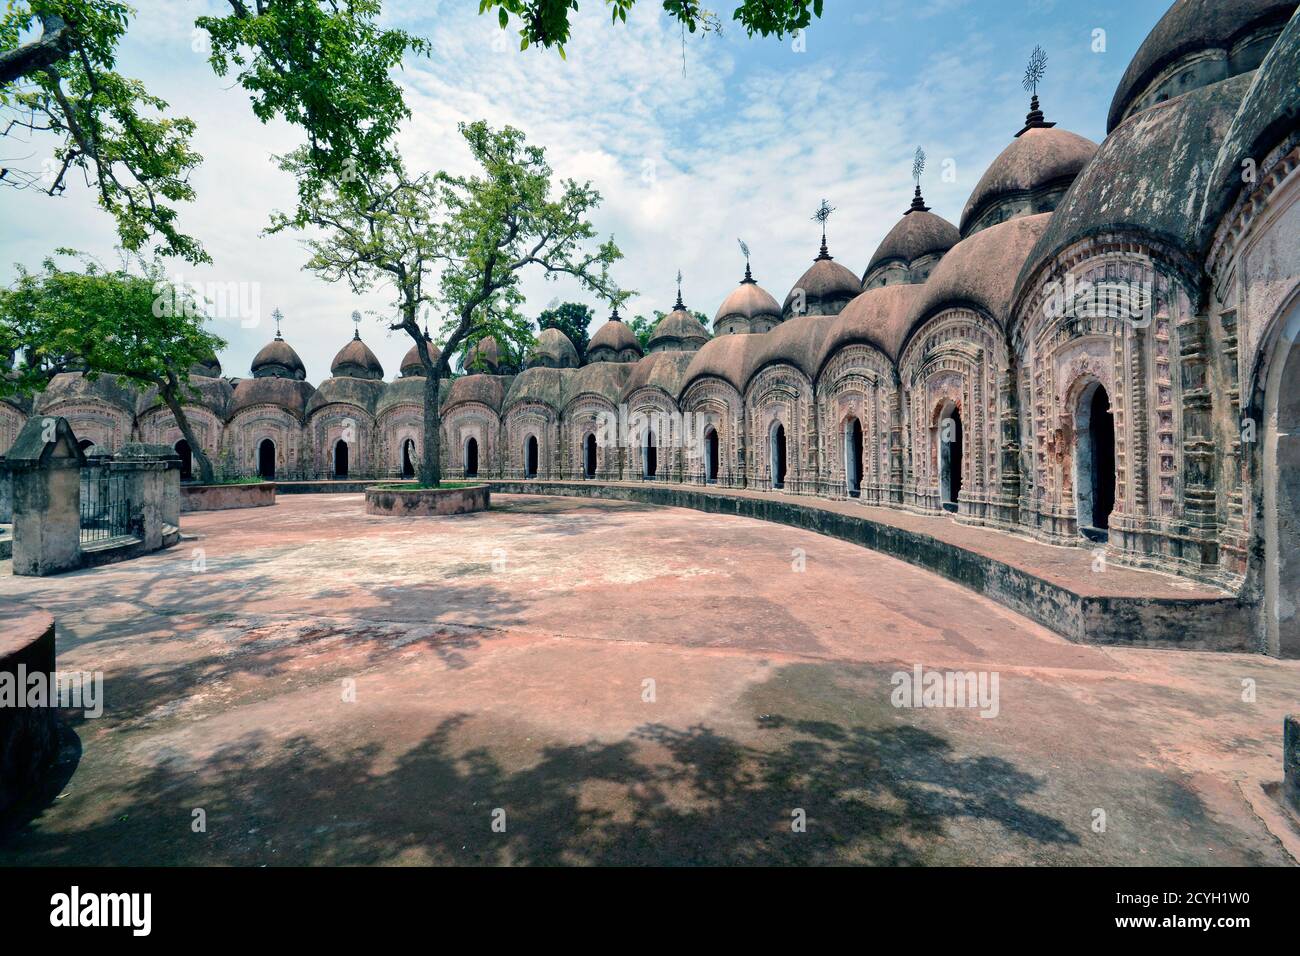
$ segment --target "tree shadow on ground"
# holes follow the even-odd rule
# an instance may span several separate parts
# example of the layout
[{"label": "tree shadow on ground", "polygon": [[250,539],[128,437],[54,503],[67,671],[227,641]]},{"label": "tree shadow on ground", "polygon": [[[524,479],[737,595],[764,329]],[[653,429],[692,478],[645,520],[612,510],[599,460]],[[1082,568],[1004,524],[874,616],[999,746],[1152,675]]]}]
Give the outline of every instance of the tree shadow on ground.
[{"label": "tree shadow on ground", "polygon": [[[1041,783],[1001,758],[957,755],[942,737],[914,727],[867,728],[769,718],[761,723],[754,744],[743,743],[699,725],[685,730],[648,724],[620,742],[547,747],[532,765],[512,769],[486,748],[453,746],[468,716],[448,718],[395,762],[381,755],[379,745],[323,749],[318,741],[300,737],[277,742],[262,734],[245,736],[199,764],[177,754],[135,779],[115,782],[111,813],[88,801],[76,811],[94,822],[64,832],[31,827],[0,850],[0,860],[30,864],[374,864],[398,862],[489,864],[809,864],[849,862],[895,865],[953,861],[939,852],[957,826],[992,826],[1053,856],[1079,844],[1078,837],[1061,822],[1025,805]],[[206,812],[207,832],[192,832],[193,809]],[[505,832],[492,831],[493,812],[504,810]],[[794,832],[796,811],[806,814],[806,832]]]}]

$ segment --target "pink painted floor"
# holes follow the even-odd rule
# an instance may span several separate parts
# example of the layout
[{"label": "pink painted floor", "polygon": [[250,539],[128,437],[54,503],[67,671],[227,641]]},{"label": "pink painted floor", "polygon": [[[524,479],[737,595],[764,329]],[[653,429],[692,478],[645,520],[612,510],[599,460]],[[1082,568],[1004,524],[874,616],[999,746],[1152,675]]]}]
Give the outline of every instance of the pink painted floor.
[{"label": "pink painted floor", "polygon": [[[896,560],[814,534],[752,520],[612,502],[499,495],[489,513],[451,518],[368,518],[360,495],[284,496],[274,508],[184,516],[184,530],[198,539],[134,562],[48,579],[13,578],[0,562],[0,595],[46,606],[58,620],[60,668],[104,672],[105,716],[71,721],[78,741],[48,798],[10,826],[0,863],[182,864],[401,863],[816,863],[1291,864],[1300,839],[1269,793],[1280,777],[1282,715],[1300,708],[1300,665],[1257,656],[1079,647],[965,589]],[[892,706],[893,677],[916,666],[999,675],[998,712]]]}]

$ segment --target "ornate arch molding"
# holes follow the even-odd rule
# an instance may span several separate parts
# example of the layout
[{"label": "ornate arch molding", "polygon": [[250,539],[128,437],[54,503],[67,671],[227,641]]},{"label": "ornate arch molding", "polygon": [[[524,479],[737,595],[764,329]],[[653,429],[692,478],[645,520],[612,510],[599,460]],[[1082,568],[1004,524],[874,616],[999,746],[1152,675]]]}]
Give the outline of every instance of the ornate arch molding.
[{"label": "ornate arch molding", "polygon": [[[683,392],[680,403],[683,415],[703,416],[704,421],[696,425],[702,436],[709,426],[717,431],[719,439],[718,471],[717,484],[724,487],[743,487],[745,483],[746,439],[744,427],[744,401],[740,392],[723,378],[702,377],[694,380]],[[685,461],[686,480],[701,484],[706,483],[703,455],[692,456],[688,454]]]},{"label": "ornate arch molding", "polygon": [[[442,428],[444,435],[442,446],[442,456],[446,470],[456,477],[466,477],[465,447],[467,438],[474,437],[478,443],[478,472],[480,476],[495,474],[499,451],[498,446],[501,429],[501,420],[494,409],[485,403],[472,401],[458,403],[442,415]],[[547,445],[539,436],[539,471],[543,471],[545,459],[540,456]]]},{"label": "ornate arch molding", "polygon": [[538,444],[538,477],[546,478],[554,476],[559,436],[559,414],[554,408],[541,402],[523,401],[512,405],[502,418],[505,437],[505,446],[501,453],[502,471],[506,477],[525,478],[526,464],[524,459],[526,442],[529,437],[536,437]]},{"label": "ornate arch molding", "polygon": [[[601,416],[612,416],[615,423],[618,418],[618,408],[608,397],[595,392],[582,392],[570,399],[565,405],[560,417],[560,425],[562,452],[561,477],[585,478],[585,455],[587,435],[596,435],[596,479],[617,480],[621,475],[621,463],[618,446],[602,440]],[[617,441],[617,433],[606,438]]]},{"label": "ornate arch molding", "polygon": [[333,473],[334,448],[339,440],[347,440],[349,456],[349,474],[368,475],[374,467],[373,449],[375,432],[375,417],[363,407],[347,402],[331,402],[314,409],[308,417],[305,430],[312,451],[303,458],[314,461],[314,467],[319,477],[330,477]]},{"label": "ornate arch molding", "polygon": [[755,453],[749,456],[749,480],[752,486],[768,489],[772,484],[770,455],[762,452],[771,430],[778,421],[783,426],[786,444],[786,471],[784,490],[798,494],[817,493],[818,477],[816,404],[812,382],[799,368],[789,363],[768,363],[750,378],[744,397],[746,434],[751,437]]},{"label": "ornate arch molding", "polygon": [[658,386],[646,385],[638,388],[626,395],[623,402],[627,407],[630,433],[620,440],[625,443],[625,476],[639,481],[644,475],[645,463],[643,458],[644,436],[635,433],[633,417],[642,415],[655,416],[649,426],[654,435],[656,452],[656,481],[681,481],[684,470],[684,437],[681,430],[680,407],[675,397]]},{"label": "ornate arch molding", "polygon": [[905,507],[928,513],[941,512],[940,434],[931,414],[947,399],[960,409],[963,441],[961,496],[958,505],[959,519],[974,523],[1005,524],[1013,520],[1002,498],[1002,422],[1009,404],[1007,389],[1009,350],[1001,324],[986,312],[964,305],[948,305],[917,326],[901,352],[898,365],[902,391],[903,440],[908,467],[902,496]]},{"label": "ornate arch molding", "polygon": [[862,428],[862,449],[856,472],[859,478],[858,499],[866,504],[887,504],[894,500],[901,485],[901,444],[898,422],[899,393],[897,367],[874,343],[860,341],[843,345],[835,350],[822,365],[815,383],[819,446],[817,460],[821,463],[817,492],[828,497],[843,498],[848,496],[848,466],[851,444],[852,422],[856,420]]},{"label": "ornate arch molding", "polygon": [[1221,301],[1229,301],[1234,264],[1240,242],[1250,234],[1261,215],[1267,212],[1275,195],[1300,167],[1300,132],[1292,132],[1283,142],[1272,149],[1257,168],[1257,181],[1252,189],[1241,189],[1236,199],[1219,221],[1212,235],[1206,256],[1205,271],[1210,277],[1216,297]]}]

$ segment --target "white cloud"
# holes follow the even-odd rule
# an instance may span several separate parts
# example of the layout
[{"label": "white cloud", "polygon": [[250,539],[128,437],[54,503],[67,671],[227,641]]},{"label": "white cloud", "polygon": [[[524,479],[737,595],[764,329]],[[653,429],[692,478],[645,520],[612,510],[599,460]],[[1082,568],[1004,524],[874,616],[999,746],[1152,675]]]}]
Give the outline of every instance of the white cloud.
[{"label": "white cloud", "polygon": [[[546,146],[557,175],[592,181],[606,199],[593,219],[602,234],[614,233],[627,258],[615,271],[620,284],[641,291],[631,312],[669,308],[679,267],[688,304],[710,315],[744,272],[735,238],[749,241],[758,280],[780,300],[815,256],[820,233],[809,217],[823,195],[839,209],[830,223],[830,248],[838,260],[859,274],[879,241],[908,206],[912,149],[921,142],[932,158],[924,192],[935,211],[955,221],[978,177],[1019,126],[1027,106],[1017,76],[1023,42],[995,35],[1003,21],[952,32],[953,40],[940,53],[897,68],[888,23],[856,28],[846,21],[809,36],[809,53],[739,35],[687,37],[684,73],[681,35],[653,5],[639,4],[627,25],[611,26],[602,5],[584,5],[563,61],[552,51],[524,51],[473,4],[390,3],[386,15],[431,38],[433,55],[407,63],[400,75],[413,115],[400,136],[410,168],[466,170],[469,160],[455,123],[478,118],[523,129],[531,141]],[[287,317],[285,336],[303,356],[313,382],[326,377],[330,358],[351,336],[350,311],[385,310],[389,297],[381,291],[358,297],[301,271],[304,254],[294,236],[260,236],[271,210],[294,204],[294,185],[269,158],[296,145],[298,134],[284,123],[260,124],[233,80],[214,77],[202,54],[192,50],[192,16],[216,0],[199,5],[148,0],[131,30],[121,65],[198,122],[197,147],[206,160],[194,178],[199,199],[182,211],[182,227],[199,235],[216,261],[212,267],[185,272],[200,280],[260,282],[264,313],[279,305]],[[73,245],[108,257],[114,242],[112,223],[83,188],[55,201],[35,194],[6,194],[0,262],[34,265],[56,245]],[[1066,128],[1101,124],[1119,61],[1087,56],[1086,35],[1042,30],[1054,58],[1043,105]],[[258,329],[221,326],[232,345],[222,358],[228,374],[245,374],[253,352],[272,335],[269,322]],[[376,320],[362,330],[391,375],[408,346],[400,336],[384,334]],[[524,284],[534,313],[556,297],[579,297],[572,285],[531,275]],[[944,23],[964,5],[955,0],[938,0],[912,12]],[[941,183],[938,170],[948,156],[957,163],[958,182]]]}]

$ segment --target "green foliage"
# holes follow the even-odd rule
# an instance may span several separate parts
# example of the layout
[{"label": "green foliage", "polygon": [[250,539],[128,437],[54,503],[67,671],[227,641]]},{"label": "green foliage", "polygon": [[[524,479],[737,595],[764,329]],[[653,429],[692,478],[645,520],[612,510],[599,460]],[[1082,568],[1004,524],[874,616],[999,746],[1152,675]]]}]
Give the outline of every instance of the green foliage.
[{"label": "green foliage", "polygon": [[648,318],[642,315],[637,315],[627,322],[630,328],[636,336],[643,350],[648,351],[649,340],[658,322],[666,314],[656,310],[654,318]]},{"label": "green foliage", "polygon": [[538,318],[537,322],[539,329],[556,328],[567,336],[577,351],[580,362],[585,359],[590,340],[588,330],[590,324],[594,317],[592,309],[583,303],[564,302],[551,309],[544,310]]},{"label": "green foliage", "polygon": [[510,127],[495,131],[482,121],[459,127],[481,172],[471,176],[439,175],[440,202],[446,214],[442,233],[446,266],[440,277],[439,299],[447,318],[443,328],[452,347],[465,337],[478,317],[480,327],[517,325],[523,295],[519,287],[521,273],[532,266],[541,269],[547,280],[567,276],[587,290],[606,297],[613,289],[608,270],[622,255],[612,238],[592,248],[587,243],[597,235],[587,217],[601,202],[600,194],[588,183],[563,180],[556,191],[543,148],[526,144],[522,132]]},{"label": "green foliage", "polygon": [[364,178],[381,176],[391,163],[390,142],[402,121],[411,116],[400,87],[390,75],[408,52],[427,54],[430,44],[401,30],[380,28],[380,0],[261,0],[252,6],[240,0],[231,0],[231,14],[199,17],[195,26],[207,31],[211,42],[210,63],[220,77],[234,70],[241,86],[250,94],[255,115],[264,122],[278,116],[300,127],[307,135],[307,148],[300,156],[298,187],[303,203],[315,195],[328,181],[344,189]]},{"label": "green foliage", "polygon": [[12,288],[0,290],[0,355],[22,350],[23,356],[10,375],[0,379],[0,394],[38,391],[58,372],[84,369],[91,379],[104,372],[124,377],[139,387],[162,386],[171,378],[183,386],[188,383],[190,367],[214,355],[226,342],[206,330],[201,304],[184,289],[175,288],[163,278],[161,262],[141,262],[145,275],[133,275],[125,265],[112,271],[82,256],[83,270],[62,269],[51,256],[37,273],[20,266]]},{"label": "green foliage", "polygon": [[[496,9],[501,29],[508,28],[511,16],[520,19],[520,50],[537,44],[547,48],[555,47],[562,58],[570,35],[572,14],[578,10],[578,0],[480,0],[480,14]],[[732,19],[740,24],[751,37],[755,35],[784,37],[788,33],[806,28],[814,16],[821,18],[824,0],[741,0],[733,11]],[[698,0],[661,0],[663,11],[689,32],[722,32],[722,24],[718,17]],[[638,0],[606,0],[613,23],[627,22],[628,13]]]},{"label": "green foliage", "polygon": [[[96,192],[99,205],[116,218],[121,245],[135,252],[154,236],[162,241],[162,253],[195,263],[211,261],[198,240],[178,230],[176,209],[170,204],[194,199],[188,176],[202,159],[189,145],[195,126],[189,118],[164,116],[169,104],[148,92],[141,83],[114,72],[117,47],[128,25],[131,8],[113,0],[12,0],[0,18],[0,107],[15,115],[4,135],[29,134],[33,142],[50,139],[50,153],[40,169],[5,168],[0,181],[15,188],[38,188],[53,196],[62,193],[70,171],[81,170]],[[41,36],[23,43],[23,37],[40,25]]]}]

